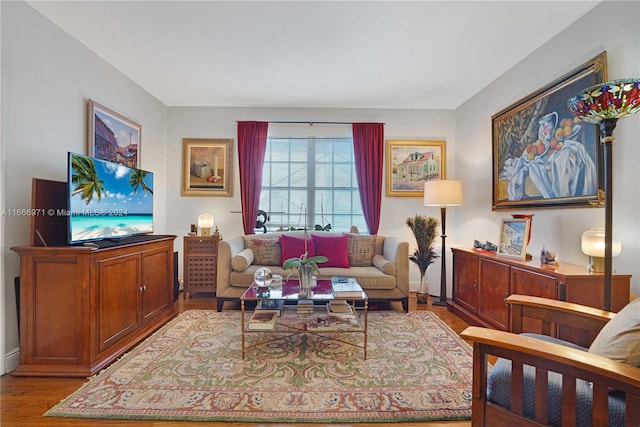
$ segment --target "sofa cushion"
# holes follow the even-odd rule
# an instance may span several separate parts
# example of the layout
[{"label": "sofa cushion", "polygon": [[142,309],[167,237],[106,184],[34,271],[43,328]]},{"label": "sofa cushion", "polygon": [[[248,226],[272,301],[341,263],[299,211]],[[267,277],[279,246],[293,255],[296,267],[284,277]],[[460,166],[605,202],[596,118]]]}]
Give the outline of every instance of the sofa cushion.
[{"label": "sofa cushion", "polygon": [[328,262],[322,263],[322,267],[336,267],[349,268],[349,261],[347,249],[347,235],[337,236],[323,236],[315,234],[311,234],[315,249],[315,254],[324,256],[328,258]]},{"label": "sofa cushion", "polygon": [[249,265],[253,262],[254,258],[254,251],[250,248],[246,248],[239,253],[234,257],[233,257],[231,261],[231,265],[233,270],[239,272],[246,270]]},{"label": "sofa cushion", "polygon": [[[281,254],[280,265],[284,264],[287,259],[301,257],[305,252],[305,240],[304,238],[286,235],[281,235],[279,238],[281,249]],[[307,239],[307,256],[310,257],[315,255],[315,250],[312,238]]]},{"label": "sofa cushion", "polygon": [[352,266],[371,266],[375,252],[376,235],[361,235],[348,233],[347,236],[347,249],[349,265]]},{"label": "sofa cushion", "polygon": [[251,247],[253,250],[255,258],[255,262],[257,265],[270,266],[280,265],[281,255],[281,247],[279,239],[258,239],[256,238],[251,240]]},{"label": "sofa cushion", "polygon": [[388,260],[381,255],[375,255],[373,259],[373,265],[385,274],[396,275],[396,268],[395,263]]},{"label": "sofa cushion", "polygon": [[601,330],[589,348],[589,352],[620,362],[630,364],[640,368],[640,298],[637,298],[628,304],[613,317]]}]

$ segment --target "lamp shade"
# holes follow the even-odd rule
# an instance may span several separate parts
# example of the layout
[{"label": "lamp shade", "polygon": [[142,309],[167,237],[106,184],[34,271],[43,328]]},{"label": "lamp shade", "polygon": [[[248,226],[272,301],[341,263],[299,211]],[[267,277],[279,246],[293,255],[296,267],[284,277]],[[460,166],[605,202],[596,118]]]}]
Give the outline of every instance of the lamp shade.
[{"label": "lamp shade", "polygon": [[201,228],[212,228],[214,223],[214,218],[212,214],[207,213],[203,213],[199,215],[198,220],[198,226]]},{"label": "lamp shade", "polygon": [[587,88],[580,93],[570,98],[567,103],[569,109],[578,117],[583,121],[591,123],[598,124],[607,119],[618,119],[626,117],[640,111],[640,79],[621,79],[607,82]]},{"label": "lamp shade", "polygon": [[424,206],[457,206],[462,205],[463,201],[462,186],[462,182],[459,180],[434,180],[430,181],[426,181],[424,187]]},{"label": "lamp shade", "polygon": [[[583,253],[590,256],[597,257],[604,257],[605,247],[605,228],[592,228],[587,230],[582,234],[581,247]],[[621,252],[621,242],[614,239],[612,246],[612,256],[618,256]]]}]

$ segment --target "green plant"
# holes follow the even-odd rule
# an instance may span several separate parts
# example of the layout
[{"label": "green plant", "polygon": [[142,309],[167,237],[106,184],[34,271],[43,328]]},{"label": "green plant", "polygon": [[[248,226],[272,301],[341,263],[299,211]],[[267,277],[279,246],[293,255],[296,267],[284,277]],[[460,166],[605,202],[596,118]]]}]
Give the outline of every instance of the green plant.
[{"label": "green plant", "polygon": [[324,256],[319,256],[307,257],[307,253],[303,253],[300,257],[295,257],[287,259],[283,264],[283,269],[286,270],[294,269],[299,270],[304,266],[311,266],[315,272],[319,274],[317,263],[323,263],[328,261],[328,258]]},{"label": "green plant", "polygon": [[405,221],[412,231],[416,240],[417,248],[409,258],[413,262],[418,266],[421,276],[421,287],[423,286],[422,282],[427,269],[438,257],[434,250],[433,246],[436,236],[436,231],[439,225],[439,221],[435,218],[421,215],[417,215]]}]

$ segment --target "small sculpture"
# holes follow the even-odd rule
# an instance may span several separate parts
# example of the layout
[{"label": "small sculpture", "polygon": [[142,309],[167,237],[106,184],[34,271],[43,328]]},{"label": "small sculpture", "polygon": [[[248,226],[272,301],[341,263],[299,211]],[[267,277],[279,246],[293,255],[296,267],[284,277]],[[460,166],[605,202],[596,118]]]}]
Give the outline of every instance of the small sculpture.
[{"label": "small sculpture", "polygon": [[481,250],[494,253],[497,252],[497,245],[496,245],[489,241],[484,241],[486,242],[482,243],[478,240],[474,239],[474,243],[473,248],[479,250]]},{"label": "small sculpture", "polygon": [[544,246],[543,247],[541,251],[540,260],[541,264],[546,265],[555,265],[558,263],[557,259],[557,255],[553,252],[546,250]]}]

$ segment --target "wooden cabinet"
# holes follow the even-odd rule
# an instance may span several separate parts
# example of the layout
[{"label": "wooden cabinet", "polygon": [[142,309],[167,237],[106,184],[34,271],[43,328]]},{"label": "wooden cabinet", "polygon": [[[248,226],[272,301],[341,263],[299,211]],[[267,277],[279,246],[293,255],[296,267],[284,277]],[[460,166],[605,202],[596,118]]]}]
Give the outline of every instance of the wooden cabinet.
[{"label": "wooden cabinet", "polygon": [[[538,260],[523,261],[465,249],[453,248],[453,297],[448,308],[469,323],[502,330],[509,330],[509,308],[505,302],[506,297],[512,294],[531,295],[572,302],[599,308],[603,308],[604,298],[603,293],[604,279],[602,273],[591,273],[587,267],[562,262],[557,266],[541,266]],[[631,275],[614,275],[612,286],[612,311],[618,311],[629,302],[630,282]]]},{"label": "wooden cabinet", "polygon": [[173,302],[173,242],[176,236],[156,236],[155,240],[102,249],[83,247],[12,247],[20,256],[21,267],[20,288],[21,297],[20,318],[20,365],[12,374],[30,376],[73,376],[86,377],[94,374],[131,348],[176,314]]},{"label": "wooden cabinet", "polygon": [[184,255],[183,262],[184,286],[183,294],[185,299],[195,293],[215,293],[217,281],[217,267],[219,236],[218,234],[211,236],[185,236],[183,243],[183,251]]}]

